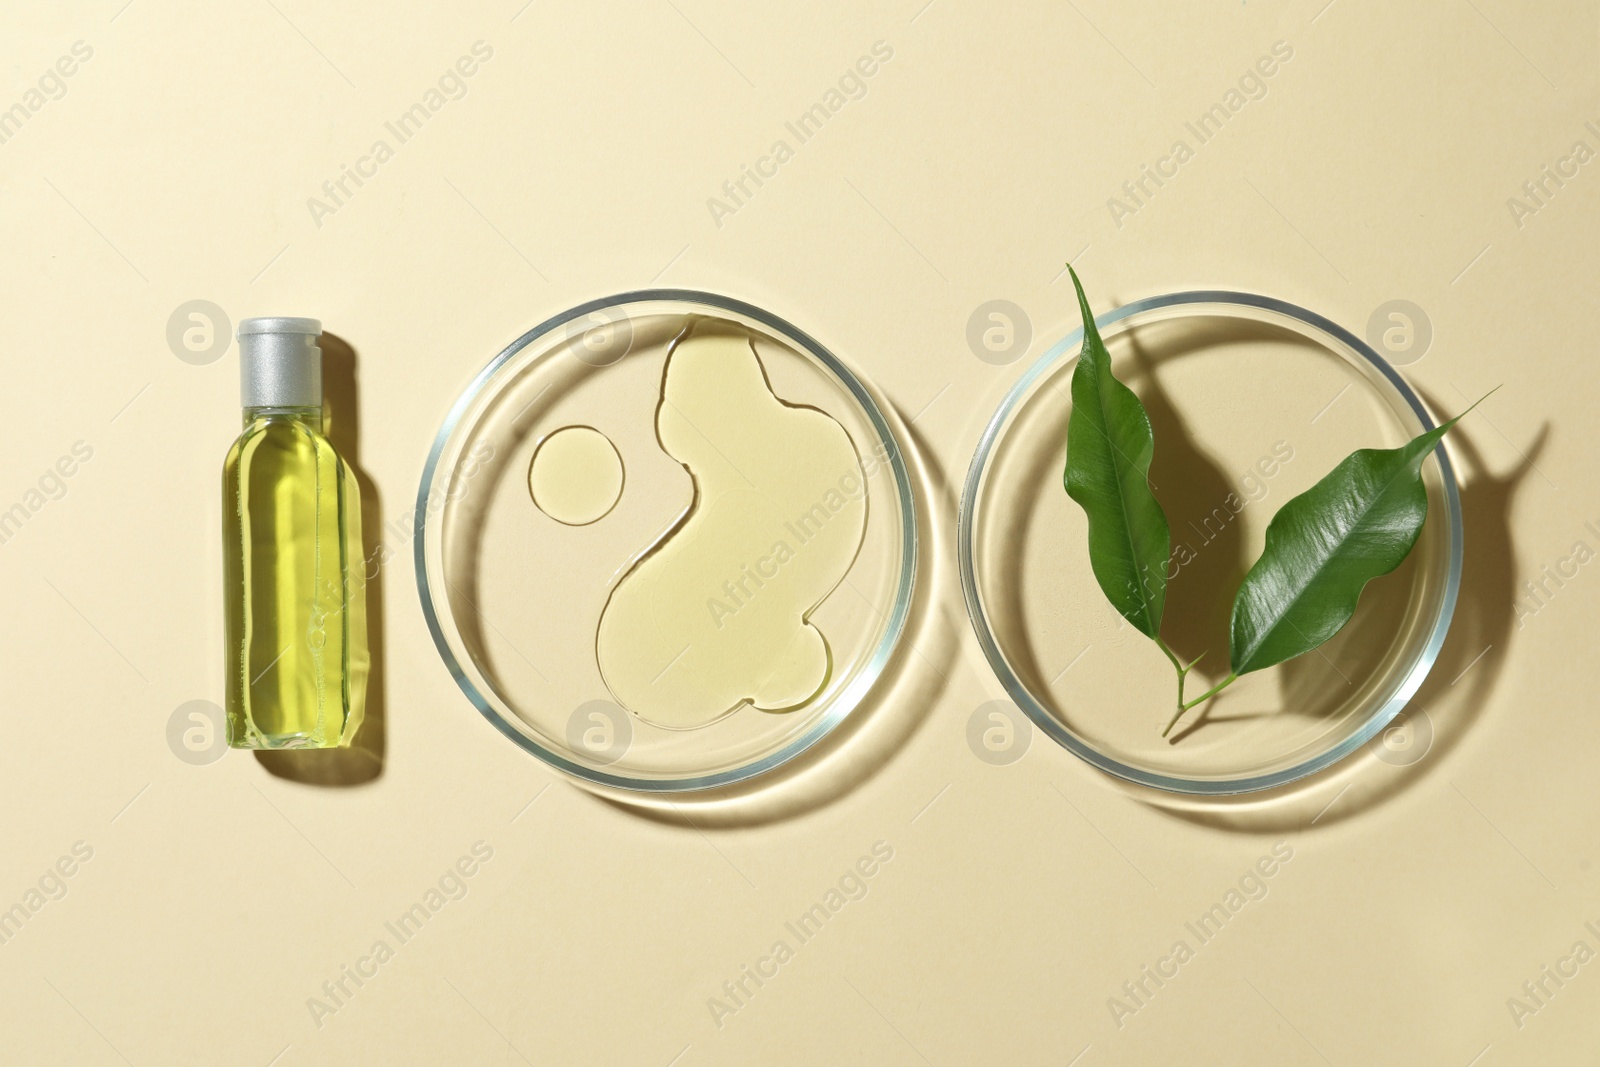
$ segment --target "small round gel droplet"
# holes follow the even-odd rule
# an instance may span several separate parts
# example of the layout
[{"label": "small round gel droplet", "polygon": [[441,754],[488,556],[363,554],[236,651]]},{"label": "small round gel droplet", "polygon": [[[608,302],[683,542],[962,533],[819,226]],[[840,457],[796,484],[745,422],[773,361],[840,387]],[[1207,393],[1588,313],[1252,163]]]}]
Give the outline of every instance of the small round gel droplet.
[{"label": "small round gel droplet", "polygon": [[564,524],[578,526],[593,523],[608,514],[620,499],[624,477],[622,461],[614,445],[606,435],[589,426],[568,426],[555,431],[541,441],[534,453],[529,472],[529,487],[535,504],[548,516]]}]

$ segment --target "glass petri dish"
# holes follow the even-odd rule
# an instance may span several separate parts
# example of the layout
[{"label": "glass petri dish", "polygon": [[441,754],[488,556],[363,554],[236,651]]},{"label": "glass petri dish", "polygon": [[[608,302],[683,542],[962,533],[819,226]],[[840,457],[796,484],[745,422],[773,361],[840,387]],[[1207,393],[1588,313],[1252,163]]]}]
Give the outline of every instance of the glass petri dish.
[{"label": "glass petri dish", "polygon": [[[1455,472],[1442,445],[1423,468],[1430,509],[1415,549],[1398,570],[1367,585],[1353,620],[1319,650],[1242,678],[1208,704],[1187,712],[1169,739],[1159,735],[1174,706],[1175,674],[1159,650],[1111,609],[1089,569],[1084,515],[1062,486],[1071,377],[1082,338],[1081,327],[1052,346],[1010,390],[982,434],[963,489],[958,524],[958,562],[967,609],[984,654],[1011,699],[1051,738],[1092,765],[1129,782],[1185,794],[1232,794],[1281,786],[1333,764],[1375,736],[1414,695],[1439,654],[1456,602],[1462,564],[1463,525]],[[1139,300],[1096,318],[1119,376],[1139,394],[1151,416],[1156,442],[1150,481],[1170,520],[1173,550],[1162,636],[1186,662],[1207,653],[1188,681],[1189,697],[1202,693],[1227,673],[1228,614],[1240,580],[1260,553],[1265,527],[1278,507],[1316,482],[1354,448],[1396,446],[1435,425],[1419,397],[1390,365],[1357,337],[1320,315],[1273,298],[1227,291],[1193,291]]]},{"label": "glass petri dish", "polygon": [[[621,789],[663,792],[706,789],[746,780],[793,759],[833,730],[871,690],[906,627],[915,577],[917,535],[910,476],[893,428],[872,390],[832,353],[797,328],[757,307],[711,293],[662,289],[626,293],[574,307],[533,328],[492,359],[455,401],[429,452],[417,496],[415,562],[423,612],[443,662],[471,703],[517,746],[578,778]],[[779,599],[804,615],[782,625],[820,634],[827,649],[813,676],[779,684],[796,644],[768,657],[749,649],[773,649],[771,601]],[[801,475],[822,472],[817,454],[844,460],[815,501],[795,496]],[[766,625],[741,659],[716,642],[742,618]],[[735,356],[698,380],[689,375],[706,346],[732,343]],[[728,367],[760,368],[741,378],[754,394],[706,393]],[[694,342],[701,354],[670,364],[669,354]],[[676,657],[661,651],[681,635],[686,646]],[[791,694],[757,706],[762,691]]]}]

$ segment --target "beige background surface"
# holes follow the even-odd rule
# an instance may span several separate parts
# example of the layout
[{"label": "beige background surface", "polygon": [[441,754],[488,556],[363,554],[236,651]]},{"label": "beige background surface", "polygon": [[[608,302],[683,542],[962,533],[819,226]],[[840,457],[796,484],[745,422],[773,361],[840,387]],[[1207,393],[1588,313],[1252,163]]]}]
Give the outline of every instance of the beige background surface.
[{"label": "beige background surface", "polygon": [[[1600,951],[1594,756],[1596,573],[1588,566],[1518,625],[1514,585],[1600,541],[1593,475],[1592,303],[1600,164],[1588,163],[1520,226],[1506,203],[1581,140],[1600,150],[1596,5],[1475,0],[994,5],[952,0],[776,7],[679,0],[334,6],[275,0],[226,5],[111,0],[74,6],[9,4],[0,43],[7,108],[82,40],[93,52],[0,148],[0,270],[5,340],[0,509],[21,501],[80,440],[93,454],[0,548],[3,579],[0,907],[56,891],[0,949],[0,1059],[9,1064],[617,1063],[1442,1064],[1586,1064],[1600,1047],[1600,962],[1584,966],[1519,1026],[1507,1002],[1582,942]],[[913,423],[935,515],[934,579],[896,695],[844,743],[774,790],[661,812],[595,798],[508,744],[459,695],[427,639],[406,548],[382,574],[386,705],[380,773],[341,789],[290,780],[245,753],[197,767],[175,757],[165,730],[180,704],[222,698],[217,470],[237,426],[237,349],[197,367],[168,349],[167,320],[187,300],[212,300],[229,315],[315,314],[360,355],[361,461],[387,520],[403,515],[447,403],[494,351],[546,316],[593,296],[654,283],[721,290],[785,315],[855,362]],[[1425,708],[1432,747],[1409,768],[1365,757],[1287,796],[1183,808],[1121,788],[1041,737],[1010,767],[981,763],[964,740],[973,709],[1001,695],[971,636],[953,579],[951,496],[987,416],[1019,369],[980,362],[964,340],[972,309],[1001,297],[1028,311],[1038,352],[1075,320],[1061,266],[1072,256],[1103,306],[1188,286],[1260,290],[1310,306],[1358,332],[1382,302],[1406,298],[1426,310],[1435,340],[1407,375],[1443,405],[1506,383],[1461,436],[1482,455],[1466,491],[1480,537],[1456,629]],[[1106,205],[1280,40],[1294,57],[1120,228]],[[319,225],[306,205],[479,40],[494,53],[424,128]],[[1293,860],[1123,1026],[1107,1006],[1279,842]],[[307,1005],[479,841],[493,858],[320,1027]],[[881,840],[894,857],[738,1011],[715,1022],[708,1005]],[[894,56],[803,146],[783,129],[880,40]],[[706,202],[782,137],[795,156],[719,226]]]}]

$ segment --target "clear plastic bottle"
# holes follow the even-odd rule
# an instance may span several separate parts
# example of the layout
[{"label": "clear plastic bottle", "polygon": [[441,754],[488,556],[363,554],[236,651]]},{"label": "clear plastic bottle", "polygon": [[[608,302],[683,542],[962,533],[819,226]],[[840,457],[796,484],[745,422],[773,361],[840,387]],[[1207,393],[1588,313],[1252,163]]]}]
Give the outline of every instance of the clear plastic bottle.
[{"label": "clear plastic bottle", "polygon": [[227,733],[230,746],[262,750],[347,747],[362,721],[369,664],[358,484],[351,470],[323,434],[320,323],[312,318],[247,318],[239,327],[244,429],[229,451],[223,471]]}]

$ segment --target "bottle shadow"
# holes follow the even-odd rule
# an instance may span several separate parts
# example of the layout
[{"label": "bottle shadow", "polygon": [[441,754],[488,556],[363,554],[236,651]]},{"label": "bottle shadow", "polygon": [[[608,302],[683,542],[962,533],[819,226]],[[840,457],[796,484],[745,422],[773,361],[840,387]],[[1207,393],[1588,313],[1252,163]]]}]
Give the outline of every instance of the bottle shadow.
[{"label": "bottle shadow", "polygon": [[[1486,709],[1487,699],[1502,674],[1515,638],[1513,603],[1517,600],[1517,573],[1510,517],[1513,502],[1547,443],[1551,424],[1543,423],[1520,461],[1502,473],[1491,470],[1468,433],[1470,419],[1450,435],[1447,446],[1464,468],[1460,493],[1464,531],[1464,555],[1460,590],[1449,634],[1426,680],[1394,722],[1362,750],[1325,771],[1277,789],[1228,797],[1204,798],[1166,794],[1123,782],[1118,787],[1150,806],[1191,823],[1227,831],[1253,833],[1300,832],[1314,826],[1324,828],[1358,816],[1410,788],[1440,766]],[[1433,411],[1444,410],[1423,392]]]},{"label": "bottle shadow", "polygon": [[383,523],[380,491],[360,463],[359,357],[348,341],[327,332],[320,337],[325,409],[324,432],[357,481],[360,491],[363,558],[353,564],[364,582],[370,663],[364,719],[349,748],[261,751],[254,753],[261,766],[274,776],[309,785],[336,787],[360,785],[373,781],[383,774],[386,747],[385,582],[379,548]]},{"label": "bottle shadow", "polygon": [[[946,531],[954,529],[955,500],[949,482],[919,435],[901,418],[902,453],[911,477],[918,535],[915,586],[904,632],[879,677],[858,706],[831,733],[799,757],[754,779],[726,787],[669,797],[613,791],[588,783],[575,783],[609,805],[643,819],[699,831],[769,825],[822,809],[850,794],[882,770],[910,741],[949,682],[948,672],[957,661],[958,631],[966,622],[947,613]],[[845,582],[833,595],[851,595]]]}]

